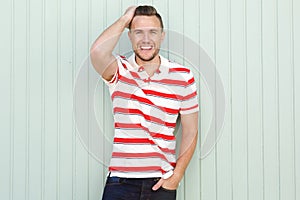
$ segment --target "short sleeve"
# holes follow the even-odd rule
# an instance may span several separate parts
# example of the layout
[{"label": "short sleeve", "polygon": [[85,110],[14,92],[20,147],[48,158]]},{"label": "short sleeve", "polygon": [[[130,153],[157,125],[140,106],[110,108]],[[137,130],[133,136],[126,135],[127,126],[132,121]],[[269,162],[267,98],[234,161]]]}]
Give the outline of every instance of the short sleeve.
[{"label": "short sleeve", "polygon": [[180,114],[188,114],[193,113],[199,111],[198,98],[197,89],[194,77],[191,71],[190,70],[187,76],[186,83],[186,85],[184,91],[184,93],[181,104],[180,110]]},{"label": "short sleeve", "polygon": [[118,67],[115,73],[111,79],[111,80],[108,81],[101,77],[104,83],[110,87],[110,88],[115,86],[119,79],[121,75],[125,74],[127,70],[127,66],[128,66],[126,59],[124,56],[117,55],[116,57],[115,55],[115,57],[117,61]]}]

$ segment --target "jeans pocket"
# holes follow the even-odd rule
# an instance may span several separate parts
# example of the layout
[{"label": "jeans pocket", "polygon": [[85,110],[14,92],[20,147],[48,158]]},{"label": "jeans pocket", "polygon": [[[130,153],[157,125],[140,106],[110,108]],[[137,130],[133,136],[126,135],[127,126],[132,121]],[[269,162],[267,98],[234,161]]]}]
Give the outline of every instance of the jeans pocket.
[{"label": "jeans pocket", "polygon": [[163,187],[160,188],[160,189],[167,192],[176,192],[176,189],[167,189]]},{"label": "jeans pocket", "polygon": [[108,177],[106,183],[106,185],[120,185],[121,183],[121,181],[119,177]]}]

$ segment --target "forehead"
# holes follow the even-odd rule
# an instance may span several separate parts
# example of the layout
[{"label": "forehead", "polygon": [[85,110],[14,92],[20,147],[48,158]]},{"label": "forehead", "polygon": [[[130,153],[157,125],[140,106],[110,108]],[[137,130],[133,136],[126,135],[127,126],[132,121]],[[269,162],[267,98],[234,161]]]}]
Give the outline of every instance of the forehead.
[{"label": "forehead", "polygon": [[155,16],[135,16],[132,21],[131,24],[131,29],[147,29],[151,27],[152,28],[161,28],[161,25],[159,19]]}]

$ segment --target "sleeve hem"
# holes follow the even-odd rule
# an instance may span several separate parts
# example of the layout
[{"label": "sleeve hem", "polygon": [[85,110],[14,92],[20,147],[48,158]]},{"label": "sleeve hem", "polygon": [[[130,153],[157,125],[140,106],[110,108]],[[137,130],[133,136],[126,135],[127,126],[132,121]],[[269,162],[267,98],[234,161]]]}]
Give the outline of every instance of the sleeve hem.
[{"label": "sleeve hem", "polygon": [[197,107],[192,109],[181,111],[180,112],[181,116],[182,115],[194,113],[199,111],[199,107]]}]

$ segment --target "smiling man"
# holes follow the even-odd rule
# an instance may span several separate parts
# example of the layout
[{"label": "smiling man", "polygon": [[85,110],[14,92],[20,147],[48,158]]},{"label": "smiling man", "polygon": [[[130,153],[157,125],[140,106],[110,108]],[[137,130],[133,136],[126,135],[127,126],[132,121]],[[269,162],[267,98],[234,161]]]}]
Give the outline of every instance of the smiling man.
[{"label": "smiling man", "polygon": [[[104,31],[96,40],[91,48],[91,60],[94,67],[108,86],[111,96],[113,108],[115,132],[113,144],[113,150],[107,179],[103,194],[103,200],[115,200],[119,199],[134,200],[142,199],[165,200],[176,200],[176,190],[194,152],[197,141],[198,131],[198,109],[197,91],[193,75],[189,68],[169,61],[159,54],[161,44],[165,36],[162,19],[153,6],[132,6],[113,24]],[[129,29],[128,36],[131,42],[134,53],[128,59],[123,56],[114,56],[112,52],[119,40],[121,34],[127,28]],[[178,116],[180,116],[182,128],[182,136],[179,155],[176,160],[176,140],[174,133]]]}]

